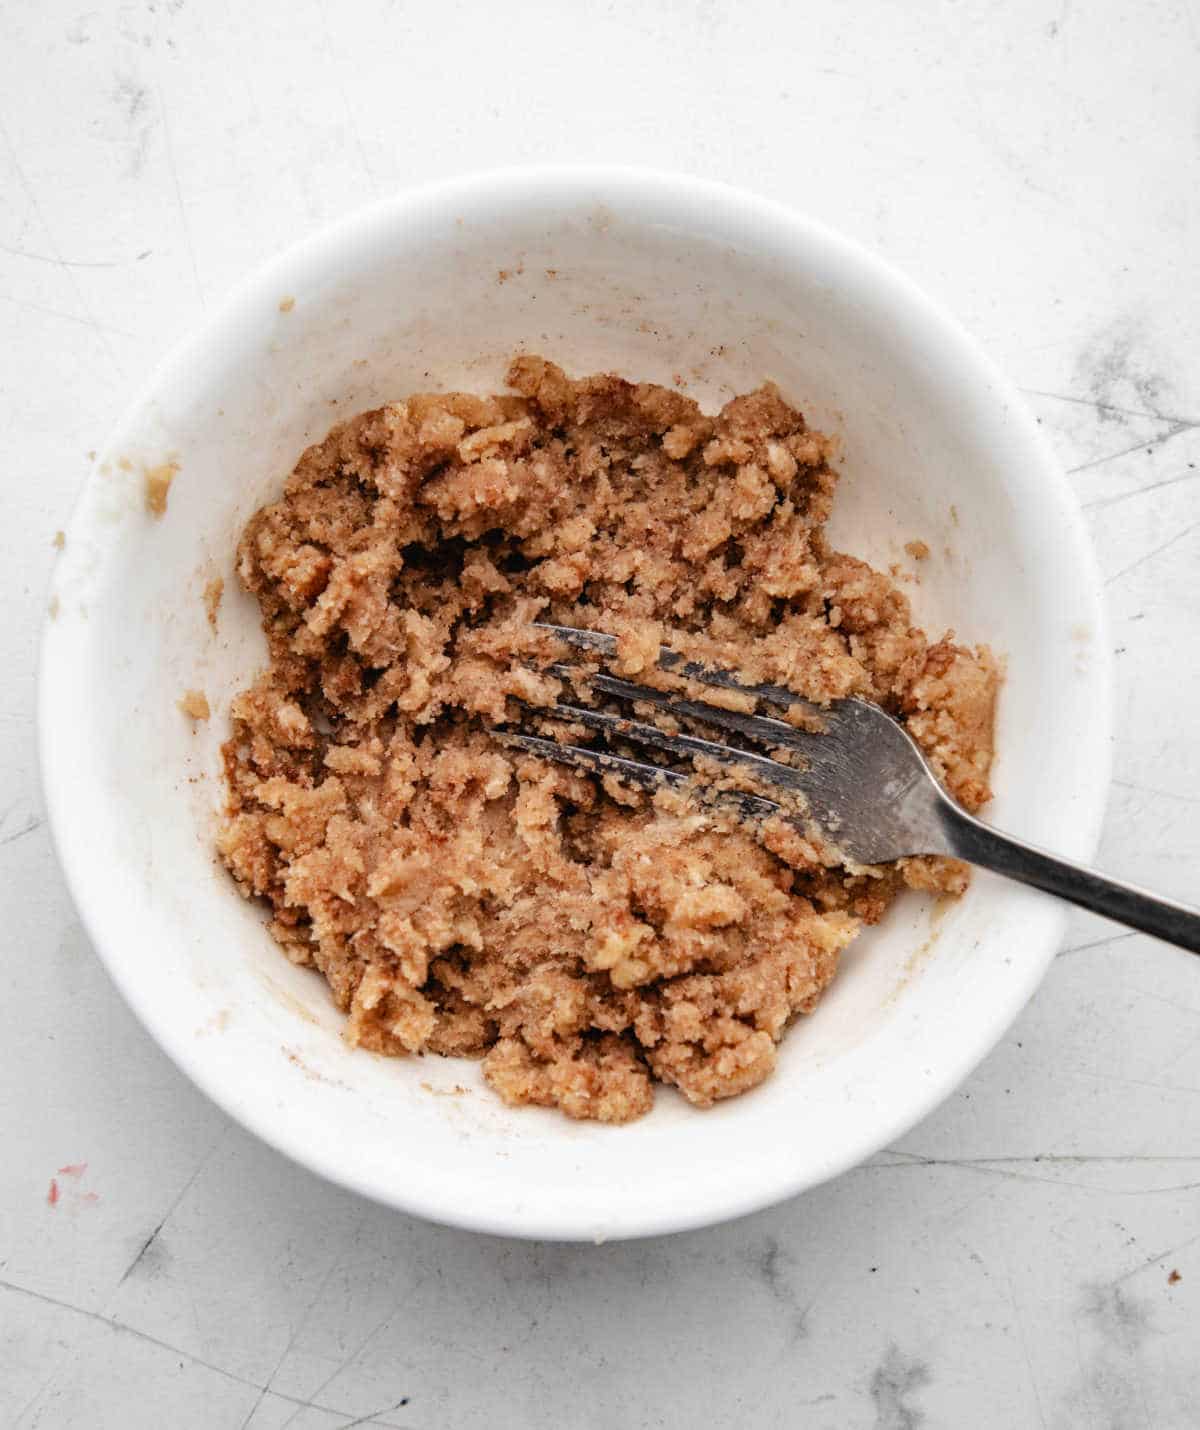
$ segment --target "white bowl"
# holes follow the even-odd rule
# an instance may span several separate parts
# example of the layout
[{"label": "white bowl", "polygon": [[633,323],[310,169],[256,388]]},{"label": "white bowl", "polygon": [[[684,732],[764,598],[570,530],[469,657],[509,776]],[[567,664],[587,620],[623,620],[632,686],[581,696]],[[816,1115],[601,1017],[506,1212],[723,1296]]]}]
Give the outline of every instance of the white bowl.
[{"label": "white bowl", "polygon": [[[706,405],[770,378],[845,445],[833,533],[843,548],[885,567],[916,537],[933,548],[912,595],[919,621],[992,646],[1006,661],[991,820],[1066,855],[1086,857],[1095,845],[1107,784],[1110,679],[1097,574],[1071,493],[1019,399],[958,327],[901,277],[852,243],[782,207],[721,186],[641,171],[571,169],[494,173],[400,194],[298,245],[251,278],[149,384],[89,476],[56,571],[41,671],[40,738],[46,801],[61,861],[90,936],[130,1005],[181,1069],[242,1124],[313,1171],[402,1210],[473,1229],[546,1239],[625,1238],[708,1224],[773,1203],[833,1176],[895,1139],[951,1092],[1005,1031],[1042,977],[1063,932],[1064,911],[1052,901],[984,876],[945,911],[911,895],[853,945],[825,1001],[785,1037],[776,1074],[755,1092],[701,1113],[664,1088],[651,1115],[628,1127],[577,1124],[549,1110],[507,1110],[482,1082],[476,1064],[432,1057],[390,1060],[347,1048],[323,981],[286,963],[211,852],[229,700],[265,659],[256,608],[233,579],[232,552],[245,519],[276,492],[303,449],[339,418],[423,388],[496,389],[514,349],[538,350],[578,374],[604,369],[667,383],[678,377]],[[142,471],[172,457],[180,467],[161,521],[144,510]],[[214,718],[194,729],[175,704],[187,687],[206,690]],[[218,636],[207,625],[200,592],[213,573],[226,579]]]}]

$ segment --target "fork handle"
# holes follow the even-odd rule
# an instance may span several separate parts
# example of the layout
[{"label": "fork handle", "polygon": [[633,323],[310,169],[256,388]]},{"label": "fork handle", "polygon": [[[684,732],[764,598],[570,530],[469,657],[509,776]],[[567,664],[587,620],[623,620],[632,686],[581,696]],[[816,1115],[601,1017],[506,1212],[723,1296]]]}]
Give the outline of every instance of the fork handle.
[{"label": "fork handle", "polygon": [[953,855],[1056,896],[1112,920],[1192,952],[1200,954],[1200,911],[1110,878],[1036,848],[979,821],[948,800],[942,800],[939,815]]}]

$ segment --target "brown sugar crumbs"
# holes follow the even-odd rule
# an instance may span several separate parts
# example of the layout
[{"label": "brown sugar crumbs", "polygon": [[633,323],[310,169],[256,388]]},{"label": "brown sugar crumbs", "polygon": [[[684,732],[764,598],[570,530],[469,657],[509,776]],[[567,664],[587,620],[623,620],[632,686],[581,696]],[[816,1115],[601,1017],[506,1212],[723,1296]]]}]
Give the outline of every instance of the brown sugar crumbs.
[{"label": "brown sugar crumbs", "polygon": [[209,703],[203,691],[192,689],[187,689],[177,703],[180,711],[193,720],[207,720],[211,713]]},{"label": "brown sugar crumbs", "polygon": [[343,422],[302,456],[280,499],[251,518],[238,549],[238,576],[260,604],[271,664],[232,704],[233,734],[224,751],[230,803],[219,850],[243,892],[269,905],[273,935],[292,962],[320,970],[347,1019],[348,1040],[374,1052],[482,1056],[485,1078],[506,1102],[556,1106],[571,1117],[623,1122],[647,1112],[659,1080],[701,1107],[751,1088],[768,1076],[788,1025],[814,1008],[855,932],[880,918],[902,886],[959,892],[967,876],[953,861],[909,860],[872,870],[848,869],[805,839],[739,823],[727,810],[542,761],[499,744],[490,728],[555,701],[563,683],[544,672],[561,651],[534,620],[603,630],[617,637],[616,673],[650,679],[660,644],[824,702],[854,694],[879,702],[904,722],[950,790],[971,810],[987,801],[997,672],[988,651],[925,637],[893,580],[827,545],[823,531],[837,485],[828,443],[771,384],[732,400],[714,417],[682,393],[605,374],[573,381],[549,361],[522,355],[507,373],[513,395],[420,394]]},{"label": "brown sugar crumbs", "polygon": [[179,468],[179,463],[172,461],[168,461],[144,471],[144,496],[147,509],[153,517],[161,517],[166,513],[170,488]]},{"label": "brown sugar crumbs", "polygon": [[217,631],[219,609],[224,591],[224,579],[218,575],[213,577],[204,585],[202,597],[207,621],[213,631]]}]

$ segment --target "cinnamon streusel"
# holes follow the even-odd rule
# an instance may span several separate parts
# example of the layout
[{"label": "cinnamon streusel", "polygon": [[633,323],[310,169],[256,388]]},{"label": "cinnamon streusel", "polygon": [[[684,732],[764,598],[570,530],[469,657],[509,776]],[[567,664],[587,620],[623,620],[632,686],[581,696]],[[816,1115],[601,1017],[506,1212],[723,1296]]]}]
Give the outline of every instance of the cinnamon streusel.
[{"label": "cinnamon streusel", "polygon": [[812,1011],[857,929],[880,918],[901,886],[960,891],[967,874],[953,861],[921,859],[872,870],[846,868],[790,826],[752,830],[714,806],[545,763],[500,746],[488,731],[523,706],[552,706],[561,684],[543,671],[561,651],[530,625],[537,619],[607,631],[618,637],[617,674],[649,679],[660,643],[822,702],[857,693],[900,716],[952,793],[972,811],[987,800],[997,673],[989,651],[928,638],[911,623],[908,601],[890,578],[827,546],[823,531],[837,485],[829,443],[769,384],[710,415],[682,393],[605,374],[574,381],[541,357],[519,356],[507,375],[516,395],[420,394],[344,422],[302,456],[280,499],[251,518],[239,546],[239,578],[260,603],[271,664],[233,703],[233,734],[225,749],[229,805],[219,851],[243,891],[271,907],[271,932],[292,962],[317,968],[347,1016],[349,1041],[379,1052],[483,1056],[485,1077],[507,1102],[553,1105],[572,1117],[625,1122],[651,1107],[654,1080],[672,1084],[700,1107],[755,1086],[772,1071],[778,1042],[797,1015]]}]

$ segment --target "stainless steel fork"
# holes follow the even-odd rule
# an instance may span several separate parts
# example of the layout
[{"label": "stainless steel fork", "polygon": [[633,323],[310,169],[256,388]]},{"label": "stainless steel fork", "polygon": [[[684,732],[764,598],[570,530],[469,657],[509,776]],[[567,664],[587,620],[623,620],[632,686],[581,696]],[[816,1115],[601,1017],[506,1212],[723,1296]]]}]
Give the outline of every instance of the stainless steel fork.
[{"label": "stainless steel fork", "polygon": [[[616,702],[657,708],[680,720],[728,732],[767,750],[797,752],[795,765],[747,749],[565,700],[535,713],[592,728],[610,740],[687,760],[700,757],[752,776],[757,786],[772,786],[785,793],[784,803],[741,790],[723,791],[744,818],[795,817],[797,797],[819,832],[856,864],[875,865],[922,853],[953,856],[1019,881],[1185,949],[1200,953],[1200,911],[1104,876],[1006,835],[970,815],[942,788],[915,742],[899,723],[878,706],[854,697],[817,708],[781,686],[744,684],[735,673],[705,667],[663,647],[658,667],[687,680],[744,693],[771,709],[805,708],[821,723],[820,733],[772,716],[739,713],[602,673],[582,673],[590,688]],[[689,785],[695,779],[677,768],[631,758],[605,748],[564,742],[517,727],[493,732],[503,743],[577,768],[613,774],[646,788]],[[603,633],[537,623],[569,647],[609,658],[615,653],[616,639]],[[547,672],[569,680],[581,672],[567,664],[555,664]]]}]

